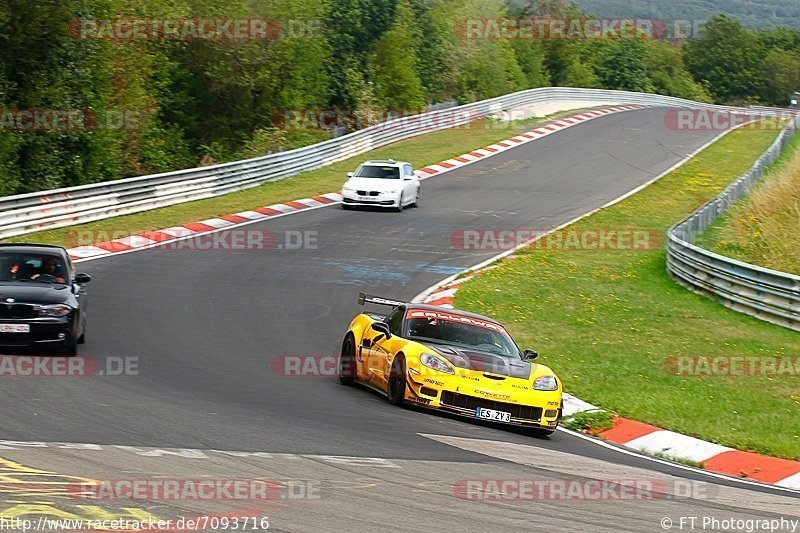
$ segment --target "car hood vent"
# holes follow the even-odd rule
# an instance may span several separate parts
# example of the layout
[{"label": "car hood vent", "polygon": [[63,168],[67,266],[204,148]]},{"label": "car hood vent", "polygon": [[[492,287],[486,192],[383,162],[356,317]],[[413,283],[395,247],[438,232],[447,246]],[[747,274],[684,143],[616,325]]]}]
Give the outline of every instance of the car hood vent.
[{"label": "car hood vent", "polygon": [[473,370],[493,375],[484,374],[487,378],[499,380],[506,379],[500,376],[527,379],[530,375],[531,367],[529,362],[505,357],[490,353],[448,346],[430,346],[440,355],[446,359],[455,367]]}]

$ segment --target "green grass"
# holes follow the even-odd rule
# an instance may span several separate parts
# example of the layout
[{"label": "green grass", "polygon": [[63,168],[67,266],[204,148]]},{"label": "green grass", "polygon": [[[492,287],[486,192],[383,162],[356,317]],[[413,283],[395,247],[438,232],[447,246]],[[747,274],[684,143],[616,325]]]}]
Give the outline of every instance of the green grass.
[{"label": "green grass", "polygon": [[[246,190],[214,198],[186,203],[140,213],[112,218],[90,223],[28,234],[4,240],[0,242],[33,242],[71,247],[75,245],[75,235],[95,235],[93,242],[108,240],[211,218],[282,202],[338,191],[346,178],[346,173],[352,171],[364,160],[392,158],[411,162],[415,168],[421,168],[494,143],[528,130],[551,117],[504,123],[488,119],[476,121],[468,126],[434,132],[382,147],[353,158],[313,171]],[[562,116],[578,113],[579,109],[558,114]],[[91,244],[82,238],[80,244]]]},{"label": "green grass", "polygon": [[691,467],[699,469],[705,469],[705,465],[704,463],[678,457],[673,456],[669,454],[662,452],[651,452],[650,455],[681,464]]},{"label": "green grass", "polygon": [[[735,312],[679,286],[667,275],[663,242],[652,251],[562,251],[541,247],[523,251],[463,285],[456,296],[456,307],[494,316],[504,322],[522,347],[538,349],[544,363],[553,367],[565,383],[565,389],[586,401],[629,418],[733,447],[786,458],[800,459],[800,376],[745,377],[700,377],[678,376],[668,370],[666,362],[673,356],[696,356],[735,355],[800,357],[800,334]],[[662,236],[668,227],[720,192],[730,182],[747,169],[775,138],[775,131],[741,129],[734,131],[680,168],[630,198],[581,221],[561,232],[618,228],[647,230]]]},{"label": "green grass", "polygon": [[707,230],[695,240],[697,244],[720,254],[740,260],[781,271],[800,274],[800,135],[796,135],[775,165],[764,176],[751,192],[735,204]]},{"label": "green grass", "polygon": [[594,411],[589,411],[579,412],[567,417],[562,420],[562,426],[572,430],[585,432],[592,434],[596,434],[612,428],[614,416],[613,413],[603,410],[598,410]]}]

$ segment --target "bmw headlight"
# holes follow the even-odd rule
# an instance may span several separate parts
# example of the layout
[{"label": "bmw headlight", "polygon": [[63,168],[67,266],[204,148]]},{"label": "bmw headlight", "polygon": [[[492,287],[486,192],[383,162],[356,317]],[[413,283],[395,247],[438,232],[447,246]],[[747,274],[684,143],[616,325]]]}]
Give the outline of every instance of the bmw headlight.
[{"label": "bmw headlight", "polygon": [[66,316],[73,310],[70,306],[62,304],[56,304],[54,305],[46,305],[40,306],[36,309],[38,317],[55,317],[57,318]]},{"label": "bmw headlight", "polygon": [[548,376],[541,376],[535,379],[533,386],[534,390],[543,391],[554,391],[558,389],[558,384],[557,380],[554,376],[550,375]]},{"label": "bmw headlight", "polygon": [[455,374],[454,370],[449,364],[438,357],[427,353],[423,353],[420,357],[421,364],[427,367],[442,373],[449,374]]}]

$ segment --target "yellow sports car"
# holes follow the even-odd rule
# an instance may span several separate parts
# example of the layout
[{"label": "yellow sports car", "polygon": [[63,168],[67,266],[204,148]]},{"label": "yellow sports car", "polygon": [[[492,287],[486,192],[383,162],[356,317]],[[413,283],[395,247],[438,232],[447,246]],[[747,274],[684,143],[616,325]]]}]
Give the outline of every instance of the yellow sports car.
[{"label": "yellow sports car", "polygon": [[392,307],[388,315],[366,312],[359,314],[352,322],[344,339],[338,365],[339,380],[347,386],[357,382],[373,388],[386,395],[390,403],[399,405],[405,402],[473,418],[526,427],[534,434],[549,435],[555,431],[561,419],[563,407],[561,381],[550,368],[533,362],[539,355],[533,350],[521,351],[501,324],[489,318],[467,312],[428,305],[402,302],[360,293],[359,304],[375,304]]}]

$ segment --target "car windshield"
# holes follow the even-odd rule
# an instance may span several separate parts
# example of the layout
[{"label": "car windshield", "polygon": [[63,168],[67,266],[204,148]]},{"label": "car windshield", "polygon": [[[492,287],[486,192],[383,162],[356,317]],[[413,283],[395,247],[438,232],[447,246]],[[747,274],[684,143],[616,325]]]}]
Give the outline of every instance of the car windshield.
[{"label": "car windshield", "polygon": [[0,282],[26,282],[56,284],[65,284],[68,278],[66,266],[60,257],[55,255],[38,253],[0,252]]},{"label": "car windshield", "polygon": [[[443,318],[442,313],[435,313],[439,316],[432,316],[421,318],[410,318],[407,322],[407,338],[421,342],[427,342],[437,344],[453,345],[458,347],[477,350],[507,357],[520,358],[520,351],[509,335],[498,325],[476,320],[480,325],[450,320]],[[457,318],[463,319],[463,317],[453,315]]]},{"label": "car windshield", "polygon": [[365,178],[394,179],[400,179],[400,169],[395,166],[361,165],[354,175],[354,177]]}]

